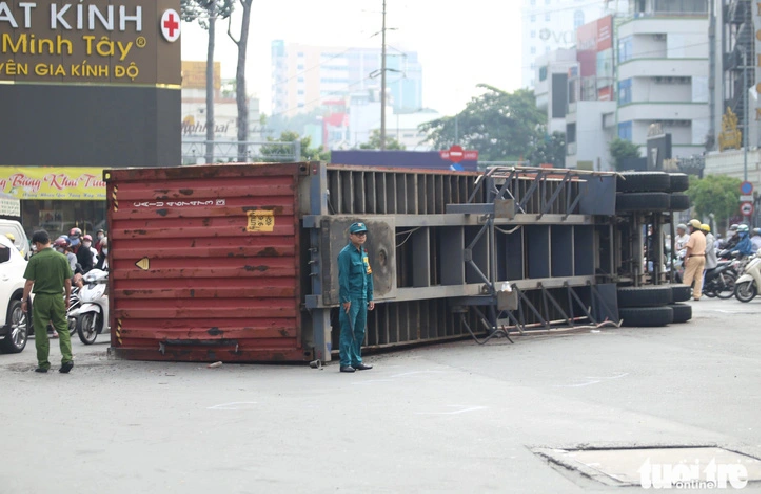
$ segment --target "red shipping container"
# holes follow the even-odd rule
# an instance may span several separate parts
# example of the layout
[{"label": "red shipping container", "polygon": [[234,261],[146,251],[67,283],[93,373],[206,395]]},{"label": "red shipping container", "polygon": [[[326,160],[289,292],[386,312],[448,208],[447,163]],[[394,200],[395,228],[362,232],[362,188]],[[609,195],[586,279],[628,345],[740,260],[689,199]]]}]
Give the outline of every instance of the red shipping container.
[{"label": "red shipping container", "polygon": [[299,205],[298,178],[309,173],[309,167],[302,163],[208,165],[174,168],[123,169],[106,171],[103,176],[107,183],[110,284],[112,352],[118,357],[153,360],[206,361],[301,361],[311,358],[311,351],[303,348],[300,327]]}]

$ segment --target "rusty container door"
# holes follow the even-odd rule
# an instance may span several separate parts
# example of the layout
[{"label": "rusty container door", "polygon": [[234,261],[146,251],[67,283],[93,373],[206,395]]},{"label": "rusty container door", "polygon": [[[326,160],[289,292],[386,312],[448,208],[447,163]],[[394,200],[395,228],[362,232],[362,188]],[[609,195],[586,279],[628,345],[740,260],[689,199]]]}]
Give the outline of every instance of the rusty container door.
[{"label": "rusty container door", "polygon": [[300,321],[298,183],[300,175],[309,173],[304,163],[209,165],[174,168],[109,170],[103,174],[107,183],[108,210],[107,214],[110,245],[112,351],[116,356],[131,359],[193,361],[299,361],[309,358],[302,348]]}]

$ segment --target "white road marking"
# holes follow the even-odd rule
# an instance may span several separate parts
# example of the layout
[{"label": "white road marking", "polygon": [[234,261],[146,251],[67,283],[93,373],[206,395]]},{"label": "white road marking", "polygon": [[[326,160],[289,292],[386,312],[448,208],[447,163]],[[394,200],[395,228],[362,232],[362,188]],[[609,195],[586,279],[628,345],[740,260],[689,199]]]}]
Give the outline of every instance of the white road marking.
[{"label": "white road marking", "polygon": [[231,402],[229,403],[225,403],[212,406],[206,408],[208,409],[231,410],[236,410],[244,408],[248,408],[250,407],[240,406],[241,405],[253,405],[258,403],[256,402]]},{"label": "white road marking", "polygon": [[[417,415],[456,415],[488,408],[485,406],[471,406],[467,407],[451,412],[416,412]],[[453,407],[462,407],[459,405],[447,405]]]},{"label": "white road marking", "polygon": [[574,384],[556,384],[552,386],[556,387],[581,387],[602,382],[603,381],[618,379],[622,378],[630,374],[628,373],[625,373],[614,376],[606,377],[595,377],[587,376],[584,378],[590,380],[585,382]]}]

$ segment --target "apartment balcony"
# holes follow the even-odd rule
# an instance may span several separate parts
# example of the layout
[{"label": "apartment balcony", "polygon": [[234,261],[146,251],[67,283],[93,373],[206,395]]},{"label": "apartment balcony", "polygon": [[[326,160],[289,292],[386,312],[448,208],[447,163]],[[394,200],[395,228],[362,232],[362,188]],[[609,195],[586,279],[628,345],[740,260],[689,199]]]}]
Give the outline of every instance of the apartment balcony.
[{"label": "apartment balcony", "polygon": [[653,59],[642,58],[640,59],[634,59],[620,64],[618,70],[618,75],[619,81],[631,78],[638,77],[675,76],[709,76],[709,63],[708,59],[697,58],[695,59],[663,59],[665,58]]},{"label": "apartment balcony", "polygon": [[619,106],[618,115],[618,121],[655,120],[683,120],[706,119],[710,117],[709,105],[705,103],[677,102],[645,102],[641,103],[635,103]]}]

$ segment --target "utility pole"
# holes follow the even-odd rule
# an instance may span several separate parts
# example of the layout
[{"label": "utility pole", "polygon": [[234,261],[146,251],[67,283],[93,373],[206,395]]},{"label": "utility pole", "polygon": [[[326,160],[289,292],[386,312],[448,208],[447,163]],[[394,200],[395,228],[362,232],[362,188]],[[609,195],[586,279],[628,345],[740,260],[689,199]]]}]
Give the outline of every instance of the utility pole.
[{"label": "utility pole", "polygon": [[743,100],[744,110],[743,137],[744,159],[744,181],[748,181],[748,145],[749,141],[748,122],[748,116],[749,108],[748,99],[747,62],[748,64],[747,57],[748,48],[746,44],[744,48],[743,59]]},{"label": "utility pole", "polygon": [[386,0],[383,0],[382,5],[382,26],[381,35],[382,39],[381,62],[381,93],[380,98],[381,108],[380,141],[379,146],[381,151],[386,149],[386,75],[386,49]]}]

